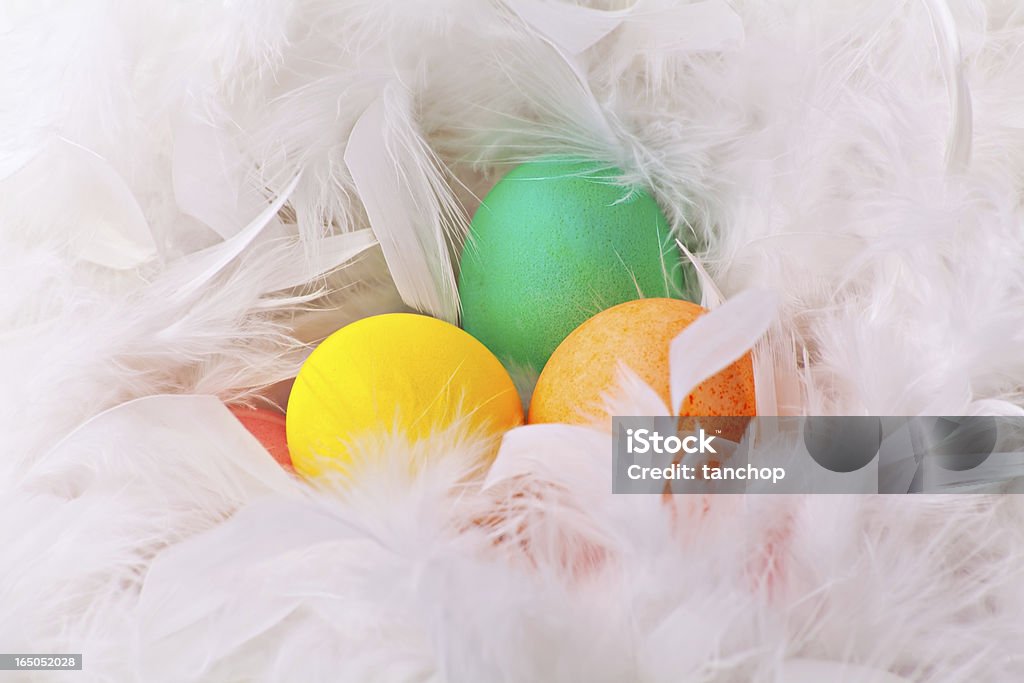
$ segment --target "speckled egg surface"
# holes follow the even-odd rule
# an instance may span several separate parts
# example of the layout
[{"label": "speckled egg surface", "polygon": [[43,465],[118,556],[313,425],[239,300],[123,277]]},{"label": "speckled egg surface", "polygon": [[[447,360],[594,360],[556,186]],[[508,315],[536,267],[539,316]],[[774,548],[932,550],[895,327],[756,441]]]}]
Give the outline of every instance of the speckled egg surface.
[{"label": "speckled egg surface", "polygon": [[[623,303],[600,313],[587,321],[566,338],[554,353],[540,376],[533,394],[529,415],[529,423],[553,422],[579,424],[606,418],[602,396],[616,388],[618,362],[625,364],[658,393],[668,406],[670,401],[669,378],[669,344],[681,331],[705,312],[704,308],[689,302],[655,297]],[[680,416],[752,416],[756,407],[751,356],[747,354],[730,366],[701,383],[684,399]]]},{"label": "speckled egg surface", "polygon": [[588,161],[544,159],[519,165],[496,184],[476,212],[461,260],[459,283],[463,328],[490,348],[507,365],[530,366],[539,371],[561,341],[581,323],[605,308],[640,297],[680,297],[684,280],[679,251],[659,206],[646,190],[618,185],[619,172]]}]

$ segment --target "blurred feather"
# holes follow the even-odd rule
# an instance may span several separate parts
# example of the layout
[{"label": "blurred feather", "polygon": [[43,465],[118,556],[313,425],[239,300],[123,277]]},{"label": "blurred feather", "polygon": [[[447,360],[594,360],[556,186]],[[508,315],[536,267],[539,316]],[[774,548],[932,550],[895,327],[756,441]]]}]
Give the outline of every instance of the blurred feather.
[{"label": "blurred feather", "polygon": [[[172,461],[207,451],[204,461],[195,464],[206,469],[203,479],[219,479],[219,489],[226,495],[230,489],[235,500],[243,500],[254,492],[285,492],[295,490],[295,484],[269,454],[216,397],[195,395],[152,395],[124,403],[97,414],[67,435],[30,467],[26,474],[30,490],[44,490],[73,497],[90,488],[90,483],[105,470],[118,468],[118,461],[134,456],[125,453],[117,454],[95,450],[114,434],[126,443],[143,444],[162,449]],[[72,481],[67,478],[68,467],[79,473]],[[56,488],[63,484],[72,484],[70,489]]]},{"label": "blurred feather", "polygon": [[[302,562],[302,554],[313,546],[364,540],[350,525],[309,502],[269,497],[249,504],[221,525],[170,548],[158,555],[147,572],[139,599],[140,625],[144,642],[147,680],[199,680],[219,659],[282,622],[310,596],[284,588],[289,579],[282,571],[292,562]],[[259,570],[274,563],[280,568],[274,579],[281,584],[269,587]],[[209,635],[200,649],[193,648],[191,631],[199,627]],[[187,647],[190,657],[175,656]],[[355,543],[353,549],[358,552],[361,544]]]},{"label": "blurred feather", "polygon": [[808,659],[791,659],[782,664],[779,674],[784,683],[818,683],[826,680],[832,683],[906,683],[910,680],[886,671],[877,669],[831,661]]},{"label": "blurred feather", "polygon": [[[163,548],[215,526],[243,502],[272,493],[285,497],[299,494],[299,486],[216,398],[211,396],[153,396],[125,403],[92,417],[43,453],[25,459],[15,474],[4,468],[0,537],[5,543],[4,579],[0,584],[6,617],[0,625],[0,640],[22,645],[59,642],[70,648],[72,639],[94,654],[92,666],[107,670],[126,666],[105,658],[108,650],[98,645],[107,637],[129,642],[137,632],[128,615],[150,560]],[[39,610],[85,620],[73,635],[53,627],[53,621],[32,618]],[[38,538],[23,536],[29,525],[48,535],[46,558],[34,556]]]},{"label": "blurred feather", "polygon": [[705,0],[687,3],[670,3],[663,0],[637,0],[623,24],[623,40],[642,53],[658,55],[663,58],[678,52],[720,51],[737,49],[743,42],[744,35],[743,22],[731,5],[723,0]]},{"label": "blurred feather", "polygon": [[246,224],[249,204],[258,207],[255,202],[259,197],[243,196],[243,181],[246,176],[245,160],[241,152],[226,132],[208,123],[192,118],[184,118],[175,128],[172,167],[172,179],[175,199],[182,212],[200,220],[226,239],[238,233]]},{"label": "blurred feather", "polygon": [[156,256],[156,246],[147,221],[133,193],[118,173],[103,159],[94,153],[64,138],[54,138],[32,161],[1,182],[0,189],[6,196],[20,198],[19,202],[6,202],[0,212],[0,216],[10,226],[33,232],[39,225],[60,226],[66,231],[69,247],[78,258],[112,269],[128,270],[139,266]]},{"label": "blurred feather", "polygon": [[958,29],[947,0],[925,0],[935,31],[935,40],[939,55],[942,69],[949,95],[949,127],[946,145],[946,161],[949,171],[953,173],[963,172],[970,163],[973,131],[972,100],[962,55]]},{"label": "blurred feather", "polygon": [[728,4],[720,0],[705,0],[701,2],[668,4],[657,0],[638,0],[625,10],[603,10],[556,0],[506,0],[506,4],[522,18],[570,55],[579,55],[609,34],[618,29],[625,41],[635,42],[641,51],[670,53],[675,50],[690,51],[734,49],[741,43],[743,35],[742,21]]},{"label": "blurred feather", "polygon": [[630,10],[604,11],[556,0],[505,0],[506,4],[518,15],[569,55],[577,55],[583,52],[619,26],[625,17],[630,14]]},{"label": "blurred feather", "polygon": [[777,377],[792,378],[796,377],[796,366],[790,347],[782,342],[784,334],[776,321],[770,325],[764,336],[755,343],[752,350],[752,361],[756,408],[757,415],[768,416],[779,415],[780,393],[785,392],[784,400],[791,400],[789,388],[785,382],[782,387],[777,384]]}]

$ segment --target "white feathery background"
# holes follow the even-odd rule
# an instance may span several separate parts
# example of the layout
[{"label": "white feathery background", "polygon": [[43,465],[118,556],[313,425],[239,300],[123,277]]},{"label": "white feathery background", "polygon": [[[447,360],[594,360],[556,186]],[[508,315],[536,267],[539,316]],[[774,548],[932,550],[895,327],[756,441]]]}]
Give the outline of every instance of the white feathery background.
[{"label": "white feathery background", "polygon": [[[510,431],[486,480],[474,467],[481,443],[454,428],[413,446],[385,434],[362,445],[366,461],[353,486],[312,488],[285,475],[220,402],[280,402],[311,344],[360,316],[412,308],[455,320],[453,256],[480,198],[510,164],[548,151],[579,154],[617,165],[651,189],[705,273],[705,303],[714,306],[754,287],[778,301],[777,316],[757,354],[761,414],[1024,414],[1024,8],[1014,0],[681,1],[441,0],[313,0],[10,2],[0,4],[0,372],[5,389],[0,405],[0,651],[85,652],[85,672],[37,674],[24,680],[127,681],[766,681],[1014,681],[1024,679],[1024,503],[1014,496],[725,498],[696,502],[610,494],[610,441],[601,431],[544,424]],[[627,380],[618,408],[650,414],[650,394]]]}]

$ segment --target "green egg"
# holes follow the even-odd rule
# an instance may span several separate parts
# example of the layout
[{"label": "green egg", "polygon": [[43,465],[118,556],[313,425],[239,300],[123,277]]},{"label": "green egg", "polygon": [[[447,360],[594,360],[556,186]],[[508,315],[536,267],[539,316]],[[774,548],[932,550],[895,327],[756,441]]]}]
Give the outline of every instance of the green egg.
[{"label": "green egg", "polygon": [[518,166],[501,179],[487,195],[472,220],[469,236],[461,257],[459,284],[463,328],[483,343],[509,367],[541,369],[560,342],[581,323],[606,308],[636,298],[683,296],[685,280],[680,253],[661,209],[646,190],[620,184],[621,171],[587,161],[545,158]]}]

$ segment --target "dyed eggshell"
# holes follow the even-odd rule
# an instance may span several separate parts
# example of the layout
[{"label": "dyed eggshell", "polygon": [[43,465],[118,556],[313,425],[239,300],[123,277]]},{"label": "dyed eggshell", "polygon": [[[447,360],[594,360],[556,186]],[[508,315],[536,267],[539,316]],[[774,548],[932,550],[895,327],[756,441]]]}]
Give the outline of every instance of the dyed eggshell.
[{"label": "dyed eggshell", "polygon": [[253,408],[242,405],[232,405],[228,408],[242,424],[264,447],[277,462],[287,469],[292,470],[292,464],[286,440],[286,417],[282,414],[265,408]]},{"label": "dyed eggshell", "polygon": [[[606,417],[601,396],[616,389],[618,362],[624,363],[657,392],[666,404],[670,404],[669,379],[669,344],[679,333],[705,311],[700,306],[680,300],[657,298],[627,302],[604,311],[588,320],[565,339],[552,356],[540,376],[533,394],[529,415],[530,423],[552,422],[582,424]],[[684,399],[680,416],[754,416],[756,407],[751,356],[747,354],[728,367],[699,385]],[[729,427],[730,434],[722,434],[733,439],[745,429],[747,419]]]},{"label": "dyed eggshell", "polygon": [[398,431],[415,441],[464,417],[468,430],[486,430],[496,434],[523,423],[521,401],[509,375],[497,358],[473,337],[451,324],[421,315],[400,313],[375,316],[357,321],[332,334],[314,350],[301,369],[290,394],[287,412],[287,437],[294,465],[300,473],[315,477],[327,467],[342,471],[351,460],[349,442],[368,433]]},{"label": "dyed eggshell", "polygon": [[495,185],[475,213],[460,264],[459,286],[463,328],[490,348],[508,367],[530,367],[539,371],[561,341],[581,323],[607,307],[644,296],[681,296],[684,280],[679,251],[659,206],[647,191],[616,184],[621,172],[586,161],[544,159],[517,166]]}]

